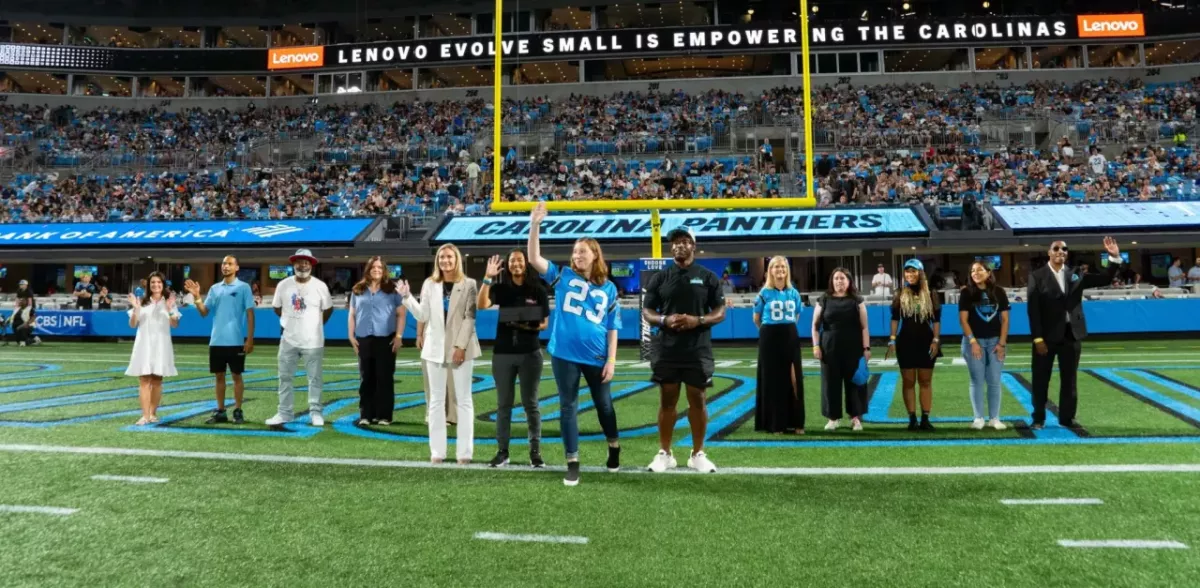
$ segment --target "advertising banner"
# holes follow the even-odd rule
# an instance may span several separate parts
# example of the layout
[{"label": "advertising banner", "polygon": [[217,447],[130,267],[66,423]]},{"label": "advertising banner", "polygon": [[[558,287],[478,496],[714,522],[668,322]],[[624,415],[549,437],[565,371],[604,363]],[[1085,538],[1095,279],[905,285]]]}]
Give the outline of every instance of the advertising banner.
[{"label": "advertising banner", "polygon": [[0,224],[0,248],[17,247],[49,247],[109,245],[278,245],[282,244],[351,243],[375,221],[367,219],[333,220],[224,221],[168,221],[146,222],[22,224]]},{"label": "advertising banner", "polygon": [[[665,212],[660,215],[663,235],[680,226],[690,227],[700,242],[707,239],[726,240],[822,238],[845,238],[871,236],[925,236],[929,230],[911,208],[889,208],[882,209],[797,210],[696,212]],[[590,236],[602,241],[647,240],[651,237],[650,216],[644,213],[578,214],[556,214],[547,218],[541,225],[541,239],[548,242],[567,242]],[[525,240],[529,232],[528,218],[521,215],[494,215],[488,216],[448,217],[432,236],[431,244],[458,243],[508,242]]]}]

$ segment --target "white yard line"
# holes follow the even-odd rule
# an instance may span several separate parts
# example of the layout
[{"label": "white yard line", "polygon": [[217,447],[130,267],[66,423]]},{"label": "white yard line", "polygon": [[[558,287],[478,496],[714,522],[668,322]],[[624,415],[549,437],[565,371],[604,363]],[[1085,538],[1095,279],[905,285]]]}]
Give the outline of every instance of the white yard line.
[{"label": "white yard line", "polygon": [[1175,541],[1149,540],[1059,540],[1058,544],[1063,547],[1074,548],[1111,548],[1134,549],[1189,549],[1188,545]]},{"label": "white yard line", "polygon": [[[720,469],[717,474],[701,474],[691,470],[681,469],[671,471],[672,475],[778,475],[801,476],[914,476],[1068,474],[1092,473],[1097,474],[1140,473],[1200,473],[1200,464],[1094,464],[1090,465],[899,467],[835,467],[821,468],[729,467]],[[0,444],[0,452],[148,457],[313,465],[330,465],[364,467],[487,471],[493,473],[508,471],[529,471],[515,468],[507,470],[490,468],[482,464],[462,466],[455,464],[431,464],[425,461],[415,461],[357,458],[338,458],[265,454],[229,453],[99,447],[86,447],[26,444]],[[622,470],[623,474],[646,474],[640,468]],[[604,467],[583,467],[586,472],[604,472]],[[546,469],[562,471],[564,467],[559,466]]]},{"label": "white yard line", "polygon": [[42,506],[12,505],[0,505],[0,512],[17,513],[25,513],[44,514],[58,516],[68,516],[78,512],[79,509],[58,507]]},{"label": "white yard line", "polygon": [[130,476],[104,475],[93,475],[90,479],[97,481],[110,481],[132,483],[138,484],[157,483],[165,483],[170,482],[168,478]]},{"label": "white yard line", "polygon": [[1101,499],[1093,498],[1049,498],[1045,499],[1004,499],[1000,501],[1002,504],[1015,506],[1028,505],[1099,505],[1104,503]]},{"label": "white yard line", "polygon": [[575,536],[561,536],[530,534],[507,534],[491,532],[478,532],[473,535],[475,539],[498,541],[530,542],[543,543],[576,544],[587,544],[589,541],[587,537]]}]

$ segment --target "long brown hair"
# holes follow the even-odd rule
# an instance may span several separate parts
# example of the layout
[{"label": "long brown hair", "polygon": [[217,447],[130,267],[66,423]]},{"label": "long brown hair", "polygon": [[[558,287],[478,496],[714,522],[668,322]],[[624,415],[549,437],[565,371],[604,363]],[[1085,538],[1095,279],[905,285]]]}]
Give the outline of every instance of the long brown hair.
[{"label": "long brown hair", "polygon": [[833,282],[834,276],[838,273],[845,275],[848,281],[848,286],[845,295],[851,298],[857,298],[858,296],[853,276],[849,270],[843,267],[836,267],[830,274],[826,291],[826,295],[833,298],[836,294]]},{"label": "long brown hair", "polygon": [[362,279],[353,286],[352,292],[356,295],[362,295],[368,290],[370,279],[370,271],[373,265],[377,263],[381,265],[383,269],[383,276],[381,280],[380,287],[381,291],[388,294],[394,293],[396,290],[395,283],[390,279],[387,269],[387,265],[381,256],[372,256],[366,263],[364,267]]},{"label": "long brown hair", "polygon": [[[981,291],[989,294],[992,298],[996,298],[999,293],[1003,294],[1002,290],[996,286],[995,276],[993,268],[989,264],[982,261],[975,261],[971,267],[971,271],[968,275],[967,284],[964,288],[965,291],[976,297]],[[976,265],[981,267],[989,273],[983,288],[979,287],[971,275]]]},{"label": "long brown hair", "polygon": [[580,243],[585,245],[591,250],[595,257],[589,276],[589,280],[594,284],[598,286],[603,286],[608,280],[608,266],[605,260],[600,244],[596,239],[590,238],[579,238],[576,243]]}]

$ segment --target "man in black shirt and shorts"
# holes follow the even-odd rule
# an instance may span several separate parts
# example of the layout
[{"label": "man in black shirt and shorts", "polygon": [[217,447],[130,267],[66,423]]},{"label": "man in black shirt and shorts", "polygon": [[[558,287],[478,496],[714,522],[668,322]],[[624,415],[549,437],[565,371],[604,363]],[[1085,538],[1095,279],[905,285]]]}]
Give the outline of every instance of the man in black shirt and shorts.
[{"label": "man in black shirt and shorts", "polygon": [[710,327],[725,318],[725,302],[719,278],[715,273],[695,263],[695,239],[690,230],[682,227],[672,230],[667,236],[675,264],[651,278],[645,293],[642,314],[644,319],[660,329],[651,357],[652,381],[660,384],[661,401],[658,419],[660,450],[647,469],[661,473],[677,465],[671,451],[672,436],[677,418],[677,407],[681,385],[685,385],[689,404],[688,416],[693,438],[693,450],[686,465],[700,472],[715,472],[716,468],[702,450],[707,431],[706,390],[711,387],[714,366]]}]

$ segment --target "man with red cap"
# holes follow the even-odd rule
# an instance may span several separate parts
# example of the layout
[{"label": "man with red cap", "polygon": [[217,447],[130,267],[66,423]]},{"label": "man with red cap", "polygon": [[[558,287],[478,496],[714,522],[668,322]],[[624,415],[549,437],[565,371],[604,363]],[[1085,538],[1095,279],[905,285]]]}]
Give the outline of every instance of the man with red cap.
[{"label": "man with red cap", "polygon": [[321,401],[324,342],[324,325],[331,316],[333,307],[330,291],[323,281],[312,276],[312,269],[318,262],[309,249],[300,249],[290,258],[295,274],[279,282],[274,293],[273,306],[279,318],[282,332],[278,353],[279,405],[277,414],[264,423],[270,426],[280,427],[294,419],[293,382],[300,358],[304,360],[308,383],[309,412],[312,426],[324,426]]}]

